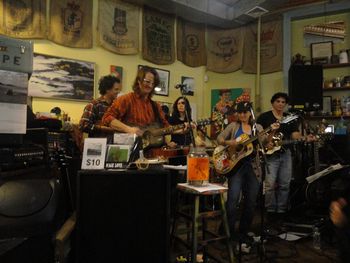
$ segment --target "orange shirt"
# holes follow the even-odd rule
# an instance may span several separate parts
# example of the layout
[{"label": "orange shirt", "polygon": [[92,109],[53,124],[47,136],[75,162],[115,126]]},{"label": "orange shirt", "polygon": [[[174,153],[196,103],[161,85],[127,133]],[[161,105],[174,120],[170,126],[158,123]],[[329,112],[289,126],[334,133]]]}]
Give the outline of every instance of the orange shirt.
[{"label": "orange shirt", "polygon": [[[104,115],[102,119],[102,123],[108,127],[112,120],[116,119],[128,125],[135,127],[146,127],[152,124],[156,123],[157,118],[154,113],[151,101],[149,98],[145,99],[141,98],[137,93],[131,92],[115,99],[113,103],[107,110]],[[165,118],[163,111],[161,109],[160,104],[156,103],[160,118],[161,122],[161,125],[165,126],[169,125]]]}]

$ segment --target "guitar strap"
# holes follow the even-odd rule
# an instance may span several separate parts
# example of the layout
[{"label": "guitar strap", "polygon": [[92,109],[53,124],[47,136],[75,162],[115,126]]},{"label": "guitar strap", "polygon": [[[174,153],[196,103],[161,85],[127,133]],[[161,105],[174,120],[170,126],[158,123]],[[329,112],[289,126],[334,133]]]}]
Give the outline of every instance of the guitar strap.
[{"label": "guitar strap", "polygon": [[155,101],[151,100],[150,99],[152,107],[156,121],[157,123],[162,124],[162,123],[159,110],[158,111],[157,103]]}]

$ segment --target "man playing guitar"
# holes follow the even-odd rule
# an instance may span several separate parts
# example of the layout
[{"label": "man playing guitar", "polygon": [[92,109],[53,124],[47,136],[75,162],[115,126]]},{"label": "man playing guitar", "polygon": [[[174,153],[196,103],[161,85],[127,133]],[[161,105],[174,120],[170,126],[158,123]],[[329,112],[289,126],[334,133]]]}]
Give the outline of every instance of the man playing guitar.
[{"label": "man playing guitar", "polygon": [[[266,165],[270,169],[266,170],[265,187],[266,192],[265,197],[265,205],[270,219],[277,216],[278,218],[286,212],[289,192],[289,187],[292,175],[292,159],[291,152],[287,145],[283,145],[279,151],[275,151],[272,155],[267,155],[267,161]],[[272,96],[271,100],[272,110],[263,113],[258,117],[257,122],[265,128],[275,122],[280,120],[287,115],[284,111],[289,99],[287,93],[278,92]],[[303,137],[299,131],[297,123],[282,124],[279,130],[284,135],[283,139],[288,140],[299,140]],[[307,141],[311,141],[315,139],[312,135],[308,135]],[[270,142],[267,148],[272,148],[274,143]],[[276,182],[278,182],[278,188],[275,187]]]},{"label": "man playing guitar", "polygon": [[151,99],[154,93],[154,88],[159,85],[159,76],[155,69],[145,66],[138,68],[138,72],[133,85],[133,91],[120,97],[118,97],[108,109],[102,119],[103,124],[110,127],[119,132],[132,133],[142,137],[143,132],[142,128],[146,127],[157,122],[162,127],[169,125],[159,104],[155,102]]}]

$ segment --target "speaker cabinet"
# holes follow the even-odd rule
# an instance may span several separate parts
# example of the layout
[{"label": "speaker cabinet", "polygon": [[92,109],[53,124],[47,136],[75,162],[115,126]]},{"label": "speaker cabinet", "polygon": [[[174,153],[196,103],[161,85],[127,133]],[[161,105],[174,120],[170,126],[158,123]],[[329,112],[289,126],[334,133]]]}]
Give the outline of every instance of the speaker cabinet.
[{"label": "speaker cabinet", "polygon": [[168,171],[161,170],[131,171],[78,171],[77,219],[77,262],[85,263],[94,262],[156,262],[163,263],[169,261],[169,231],[170,177]]},{"label": "speaker cabinet", "polygon": [[306,111],[315,111],[322,110],[323,106],[323,70],[322,65],[292,65],[289,70],[289,74],[288,78],[289,84],[289,93],[290,101],[289,103],[293,108],[302,109]]}]

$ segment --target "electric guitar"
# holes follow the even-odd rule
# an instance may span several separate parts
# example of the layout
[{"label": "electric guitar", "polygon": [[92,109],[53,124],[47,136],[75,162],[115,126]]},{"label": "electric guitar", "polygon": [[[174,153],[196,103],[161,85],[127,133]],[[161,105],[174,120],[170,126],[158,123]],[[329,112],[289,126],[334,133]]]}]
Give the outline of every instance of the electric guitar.
[{"label": "electric guitar", "polygon": [[[234,150],[229,146],[224,146],[220,145],[215,148],[213,154],[213,162],[215,170],[220,174],[226,174],[230,172],[243,158],[249,156],[253,152],[254,148],[252,144],[258,137],[271,131],[272,127],[268,127],[257,135],[249,138],[249,135],[243,134],[235,140],[241,145]],[[292,121],[297,119],[299,117],[296,115],[289,115],[281,120],[280,123],[288,123]]]},{"label": "electric guitar", "polygon": [[285,136],[280,132],[278,133],[276,133],[272,138],[273,148],[265,150],[265,154],[270,155],[277,151],[278,151],[285,145],[295,144],[305,140],[307,138],[293,139],[283,140],[283,136]]},{"label": "electric guitar", "polygon": [[[294,144],[305,141],[306,139],[306,137],[305,136],[299,139],[295,139],[283,140],[283,136],[285,136],[281,133],[277,133],[272,137],[272,141],[274,145],[275,146],[271,149],[264,150],[267,155],[270,155],[279,150],[280,150],[283,145],[287,145]],[[329,140],[332,138],[332,133],[325,133],[321,134],[316,134],[316,140],[319,148],[323,143],[324,141]]]}]

